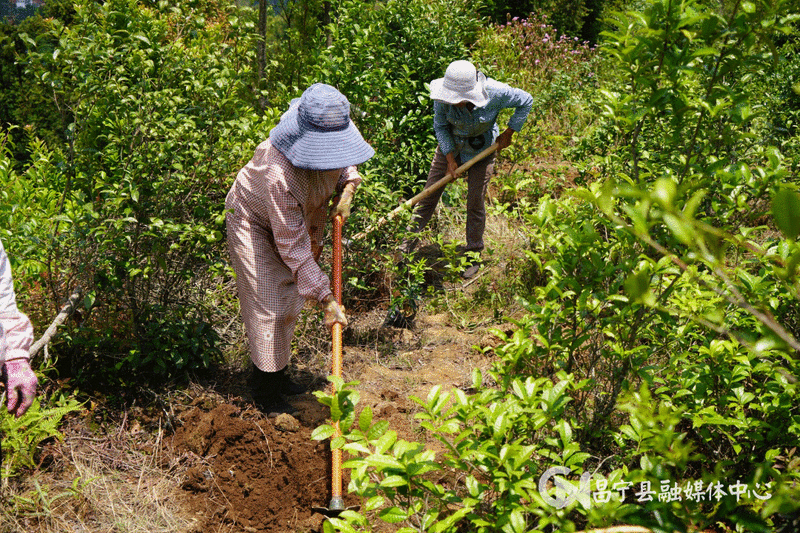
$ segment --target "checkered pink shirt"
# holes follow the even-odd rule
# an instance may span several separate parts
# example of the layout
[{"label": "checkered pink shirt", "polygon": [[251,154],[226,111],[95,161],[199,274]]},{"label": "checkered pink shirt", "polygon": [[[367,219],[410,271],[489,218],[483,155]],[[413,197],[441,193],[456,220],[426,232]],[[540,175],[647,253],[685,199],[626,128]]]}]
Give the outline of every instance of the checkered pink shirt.
[{"label": "checkered pink shirt", "polygon": [[30,346],[33,340],[33,329],[30,321],[27,316],[19,311],[17,307],[9,259],[0,241],[0,366],[7,360],[22,358],[28,359]]},{"label": "checkered pink shirt", "polygon": [[320,301],[331,293],[330,280],[314,259],[314,254],[320,250],[325,226],[329,216],[329,199],[350,183],[360,185],[361,179],[355,167],[325,171],[295,168],[282,153],[265,141],[256,150],[252,159],[239,173],[226,199],[226,208],[231,211],[226,215],[227,240],[236,278],[241,310],[250,346],[251,358],[259,369],[272,372],[282,369],[290,359],[294,326],[306,300]]},{"label": "checkered pink shirt", "polygon": [[362,179],[354,166],[330,171],[318,171],[297,168],[266,140],[258,146],[252,159],[240,172],[226,202],[226,207],[235,209],[237,214],[270,232],[280,257],[293,274],[296,281],[299,294],[306,299],[321,300],[331,292],[329,279],[314,259],[313,252],[322,243],[325,224],[327,220],[329,199],[337,192],[341,192],[348,183],[359,185]]}]

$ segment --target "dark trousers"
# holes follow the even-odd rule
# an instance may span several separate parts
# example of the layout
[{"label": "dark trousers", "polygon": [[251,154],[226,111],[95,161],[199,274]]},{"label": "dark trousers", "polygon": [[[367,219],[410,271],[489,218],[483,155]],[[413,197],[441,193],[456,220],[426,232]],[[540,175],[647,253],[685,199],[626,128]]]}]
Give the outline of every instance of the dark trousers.
[{"label": "dark trousers", "polygon": [[[484,247],[483,237],[486,219],[485,200],[488,183],[492,174],[495,155],[491,154],[468,169],[467,215],[466,226],[466,250],[480,252]],[[422,231],[432,217],[445,188],[443,188],[418,203],[415,207],[409,230],[416,233]],[[446,176],[447,169],[447,159],[438,146],[437,147],[425,186],[425,190]],[[464,160],[458,163],[463,164]]]}]

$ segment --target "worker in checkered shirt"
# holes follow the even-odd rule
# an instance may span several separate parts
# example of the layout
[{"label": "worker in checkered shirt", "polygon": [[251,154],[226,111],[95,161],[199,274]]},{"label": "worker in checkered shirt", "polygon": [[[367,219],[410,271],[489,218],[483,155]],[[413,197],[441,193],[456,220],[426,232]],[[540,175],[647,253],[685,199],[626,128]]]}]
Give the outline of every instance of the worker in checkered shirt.
[{"label": "worker in checkered shirt", "polygon": [[[290,380],[286,370],[290,359],[295,323],[306,300],[318,302],[324,310],[325,325],[330,328],[336,323],[347,325],[346,315],[333,296],[329,279],[317,263],[321,253],[324,227],[327,218],[339,215],[346,219],[354,193],[362,180],[356,167],[374,155],[374,150],[368,145],[350,119],[348,99],[335,88],[319,83],[308,88],[299,99],[295,99],[268,138],[256,148],[254,156],[239,173],[226,198],[226,224],[228,245],[237,281],[237,288],[253,364],[250,386],[254,401],[263,410],[270,413],[294,411],[284,396],[301,393],[302,387]],[[332,197],[335,205],[328,209]]]},{"label": "worker in checkered shirt", "polygon": [[18,417],[22,416],[32,404],[35,398],[38,380],[29,363],[29,352],[33,339],[33,330],[30,319],[17,308],[10,263],[3,246],[0,241],[0,364],[5,378],[8,412]]}]

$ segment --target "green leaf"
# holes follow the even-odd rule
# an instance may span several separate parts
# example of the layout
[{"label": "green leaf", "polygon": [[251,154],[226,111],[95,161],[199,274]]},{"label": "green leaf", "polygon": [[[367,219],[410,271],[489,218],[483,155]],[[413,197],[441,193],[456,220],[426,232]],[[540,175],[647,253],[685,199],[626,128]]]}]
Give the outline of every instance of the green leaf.
[{"label": "green leaf", "polygon": [[326,519],[326,523],[330,522],[339,532],[344,533],[356,533],[356,531],[346,520],[342,519],[343,518],[348,518],[349,514],[353,511],[345,511],[339,516],[343,517],[341,518],[331,518],[327,520]]},{"label": "green leaf", "polygon": [[691,225],[675,216],[670,214],[665,214],[663,217],[665,223],[676,238],[682,243],[690,247],[695,241],[696,235]]},{"label": "green leaf", "polygon": [[696,211],[701,202],[706,195],[706,190],[702,189],[693,193],[692,197],[688,200],[683,209],[684,215],[688,217],[694,217]]},{"label": "green leaf", "polygon": [[371,441],[379,438],[383,436],[386,432],[389,426],[389,422],[385,420],[380,420],[374,424],[370,427],[366,434],[367,439]]},{"label": "green leaf", "polygon": [[588,453],[584,452],[578,452],[569,456],[569,458],[565,461],[565,465],[570,467],[575,466],[582,466],[586,460],[592,456]]},{"label": "green leaf", "polygon": [[710,47],[704,47],[693,52],[691,56],[694,58],[699,57],[713,55],[717,55],[720,53],[717,49]]},{"label": "green leaf", "polygon": [[661,205],[664,209],[671,210],[676,193],[677,185],[671,178],[662,178],[657,181],[653,192],[653,196]]},{"label": "green leaf", "polygon": [[407,513],[400,508],[396,506],[385,509],[378,513],[378,515],[380,518],[388,523],[398,523],[403,521],[408,517]]},{"label": "green leaf", "polygon": [[152,46],[152,45],[150,41],[145,35],[141,34],[137,34],[132,37],[136,39],[137,39],[146,44],[150,46]]},{"label": "green leaf", "polygon": [[312,432],[311,439],[320,441],[330,438],[334,434],[335,430],[333,426],[329,425],[323,425],[318,427]]},{"label": "green leaf", "polygon": [[392,488],[395,487],[405,486],[408,484],[407,480],[403,477],[399,475],[392,475],[387,477],[380,481],[379,485],[382,487]]},{"label": "green leaf", "polygon": [[640,270],[630,275],[624,282],[625,291],[631,301],[643,301],[645,296],[650,291],[650,277],[649,273]]},{"label": "green leaf", "polygon": [[381,469],[385,469],[388,468],[402,470],[403,468],[401,464],[394,458],[389,456],[381,455],[373,455],[365,458],[365,462],[371,466]]},{"label": "green leaf", "polygon": [[371,407],[367,406],[360,412],[359,421],[359,428],[363,433],[367,434],[370,428],[373,416]]},{"label": "green leaf", "polygon": [[471,497],[477,498],[480,494],[480,486],[478,482],[474,476],[468,475],[465,480],[465,484],[467,488],[469,493]]},{"label": "green leaf", "polygon": [[367,512],[373,511],[379,508],[384,504],[385,500],[383,496],[378,495],[371,498],[365,502],[364,507],[364,511]]},{"label": "green leaf", "polygon": [[473,388],[477,390],[481,390],[483,380],[481,371],[476,367],[473,371],[472,376]]},{"label": "green leaf", "polygon": [[572,440],[572,429],[568,421],[562,419],[558,424],[557,428],[561,437],[561,439],[564,449]]},{"label": "green leaf", "polygon": [[510,517],[510,521],[513,533],[524,533],[527,531],[527,527],[525,517],[523,513],[518,509],[512,511]]},{"label": "green leaf", "polygon": [[94,291],[90,291],[92,292],[87,293],[84,297],[83,305],[86,310],[90,310],[94,304],[96,297],[96,292]]},{"label": "green leaf", "polygon": [[493,432],[496,437],[501,437],[505,435],[507,427],[509,422],[508,417],[506,412],[502,412],[495,420],[493,424]]},{"label": "green leaf", "polygon": [[356,455],[360,454],[367,455],[371,454],[373,452],[367,447],[359,442],[351,442],[343,446],[343,450],[347,451],[350,455]]},{"label": "green leaf", "polygon": [[376,451],[378,453],[382,453],[389,449],[393,445],[397,438],[397,435],[395,431],[389,431],[383,434],[375,445]]},{"label": "green leaf", "polygon": [[451,529],[456,523],[469,513],[472,509],[468,507],[458,509],[458,510],[451,515],[433,525],[430,529],[431,533],[437,533]]},{"label": "green leaf", "polygon": [[342,396],[338,394],[333,394],[330,406],[330,413],[332,422],[337,422],[341,420],[344,412],[341,405],[342,400]]},{"label": "green leaf", "polygon": [[800,194],[789,189],[781,188],[776,191],[773,197],[772,204],[772,211],[775,222],[782,233],[788,238],[794,240],[800,235]]}]

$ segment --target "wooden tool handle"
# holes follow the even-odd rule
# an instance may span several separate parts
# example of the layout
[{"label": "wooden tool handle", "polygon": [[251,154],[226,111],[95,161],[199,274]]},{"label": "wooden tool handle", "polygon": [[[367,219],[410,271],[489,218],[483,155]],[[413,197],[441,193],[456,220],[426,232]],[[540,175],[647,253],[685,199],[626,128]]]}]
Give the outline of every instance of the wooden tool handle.
[{"label": "wooden tool handle", "polygon": [[[342,234],[343,218],[339,215],[333,219],[333,294],[338,304],[342,306]],[[344,508],[342,494],[342,473],[341,469],[342,459],[342,449],[332,449],[331,478],[331,501],[329,506],[330,510],[339,510]],[[341,323],[334,323],[332,330],[332,375],[341,378],[342,374],[342,327]],[[341,437],[341,432],[338,420],[334,425],[334,438]]]},{"label": "wooden tool handle", "polygon": [[380,227],[387,222],[393,219],[399,214],[405,210],[411,208],[422,200],[426,198],[445,186],[461,174],[486,157],[497,150],[498,144],[494,143],[471,159],[457,168],[454,174],[446,176],[434,184],[430,187],[425,189],[413,197],[407,200],[388,214],[380,219],[372,226],[354,236],[352,240],[358,240],[363,238]]}]

